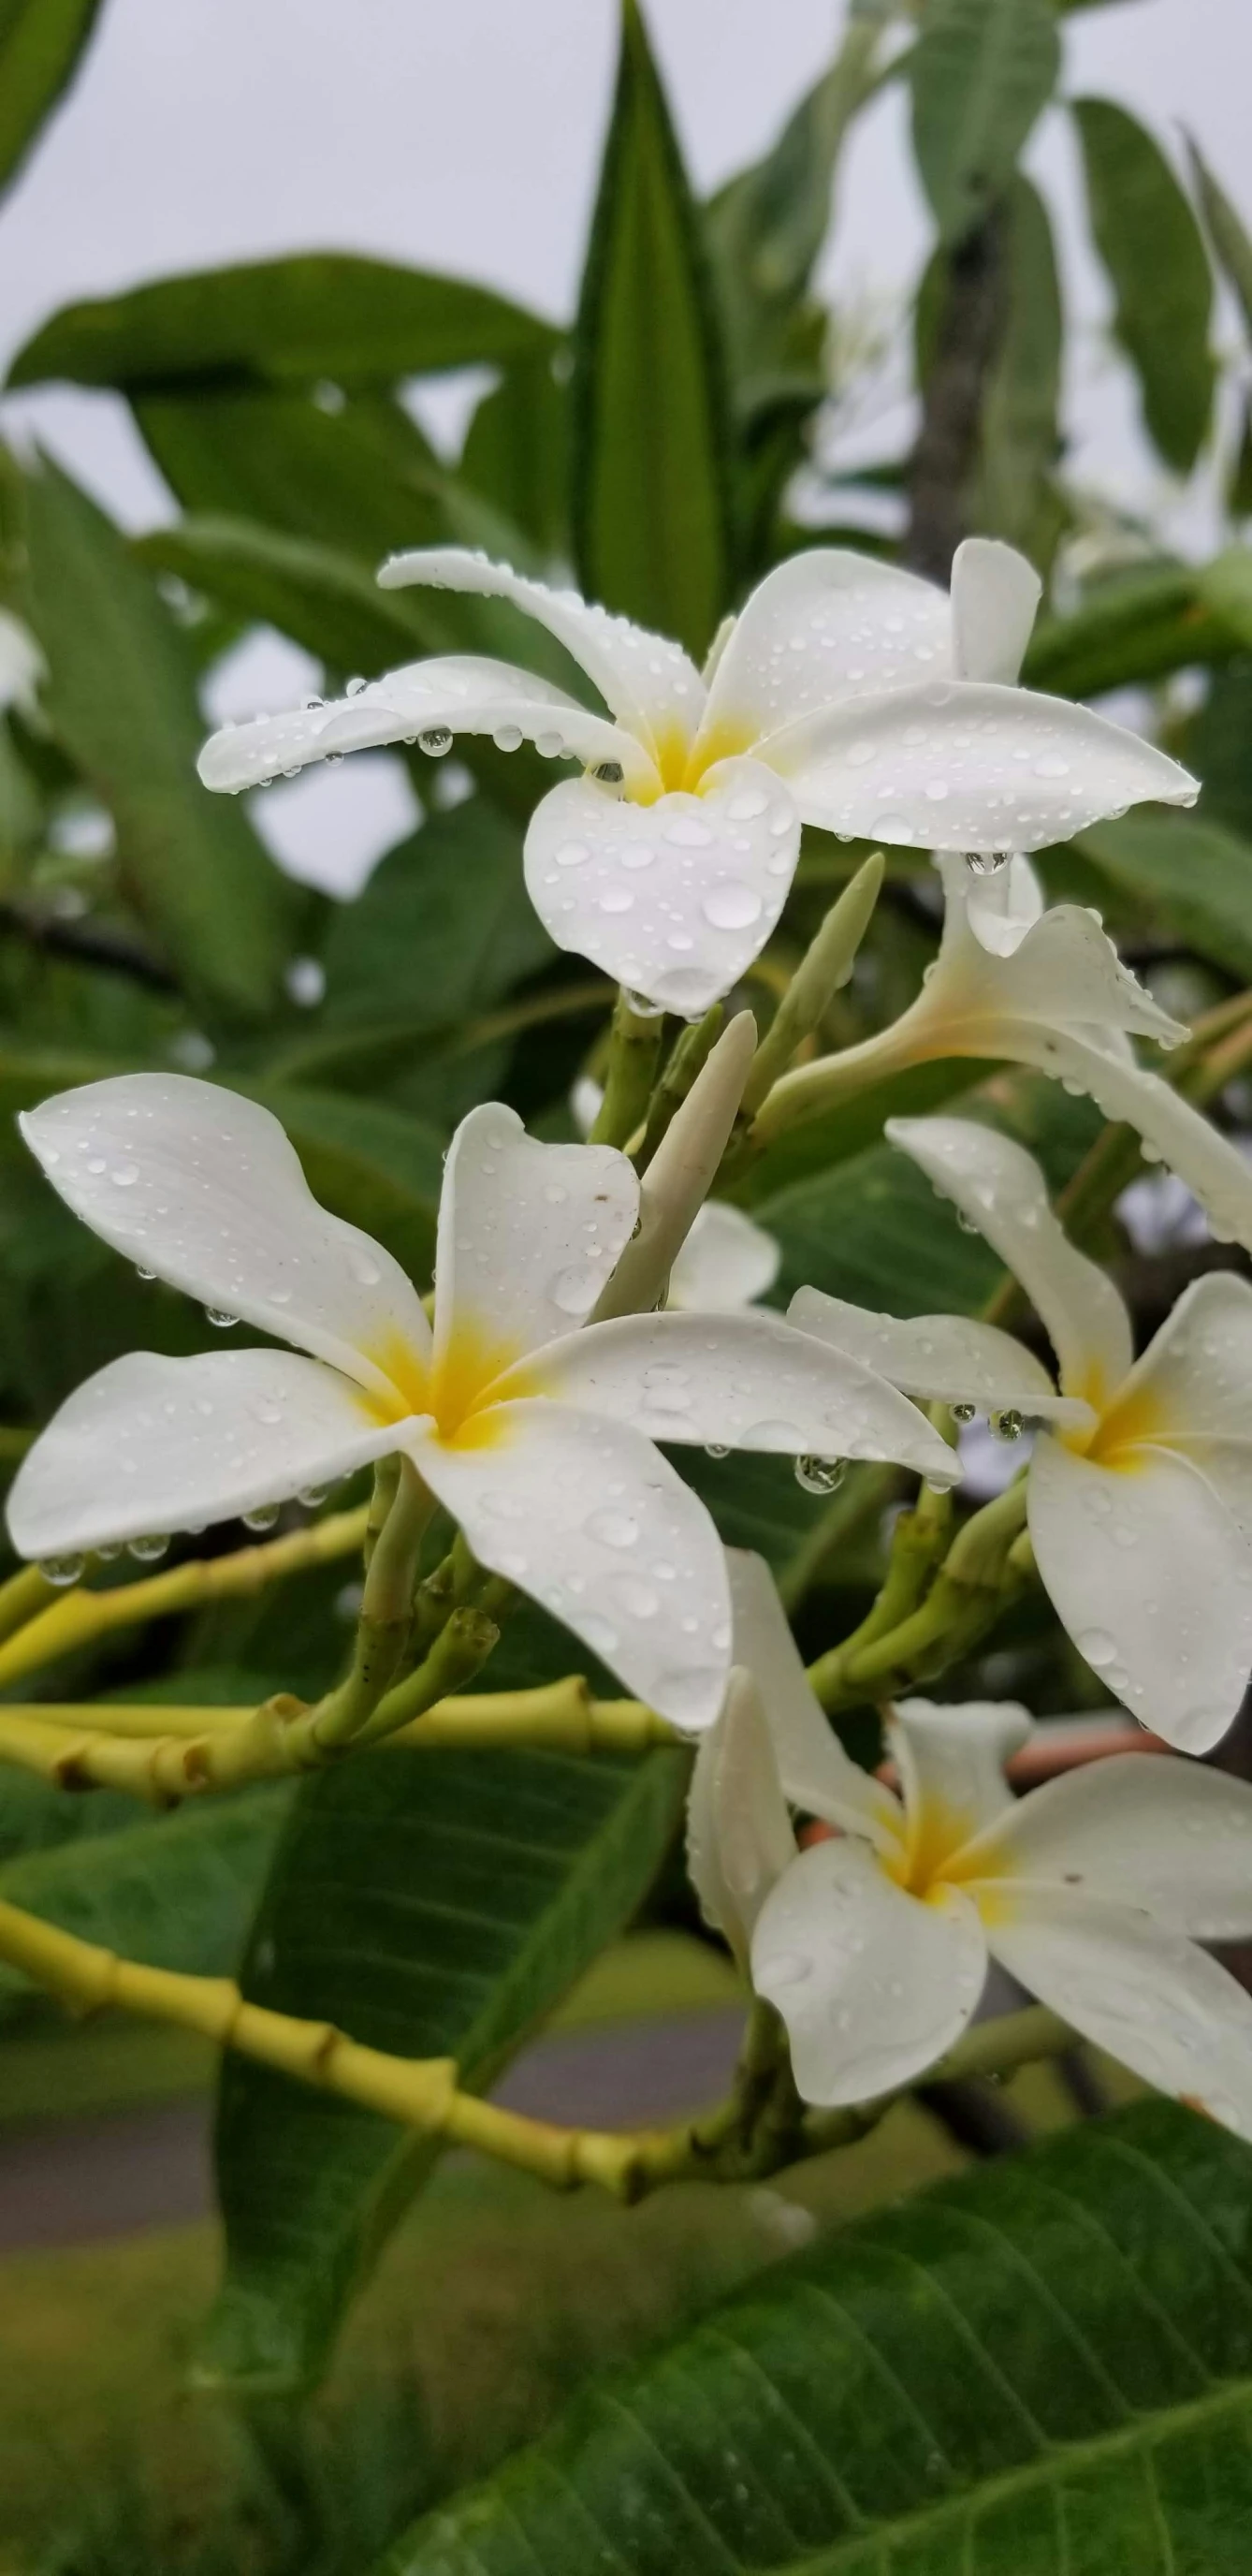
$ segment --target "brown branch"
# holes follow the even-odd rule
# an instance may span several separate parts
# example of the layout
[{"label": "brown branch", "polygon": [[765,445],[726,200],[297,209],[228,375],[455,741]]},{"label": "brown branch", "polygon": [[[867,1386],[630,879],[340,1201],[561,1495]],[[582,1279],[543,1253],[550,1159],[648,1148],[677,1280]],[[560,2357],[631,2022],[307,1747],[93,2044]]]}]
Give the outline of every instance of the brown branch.
[{"label": "brown branch", "polygon": [[982,408],[988,377],[1000,344],[1006,313],[1006,221],[1003,207],[994,207],[948,255],[935,345],[922,389],[922,423],[908,471],[909,523],[903,557],[912,570],[947,585],[956,547],[969,532],[965,511],[979,450]]}]

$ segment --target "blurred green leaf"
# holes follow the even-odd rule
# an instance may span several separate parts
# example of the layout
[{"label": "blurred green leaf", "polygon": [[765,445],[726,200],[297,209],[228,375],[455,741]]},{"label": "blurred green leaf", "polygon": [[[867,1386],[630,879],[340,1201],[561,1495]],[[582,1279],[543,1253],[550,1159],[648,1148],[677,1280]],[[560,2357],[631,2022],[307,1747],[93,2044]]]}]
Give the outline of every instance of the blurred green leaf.
[{"label": "blurred green leaf", "polygon": [[44,699],[54,730],[114,817],[118,838],[118,872],[125,895],[193,998],[234,1015],[259,1016],[277,997],[294,909],[293,894],[254,832],[241,805],[207,795],[196,778],[195,763],[203,733],[189,656],[176,626],[109,521],[67,477],[49,463],[28,479],[26,523],[30,563],[28,609],[50,665]]},{"label": "blurred green leaf", "polygon": [[480,1014],[553,955],[550,942],[526,894],[522,866],[522,832],[479,797],[438,814],[381,860],[359,900],[336,913],[322,954],[328,983],[320,1026],[331,1029],[403,1012],[416,1033],[454,1026],[470,1013]]},{"label": "blurred green leaf", "polygon": [[1236,208],[1191,137],[1186,138],[1191,169],[1207,231],[1218,262],[1240,307],[1246,328],[1252,332],[1252,240]]},{"label": "blurred green leaf", "polygon": [[272,625],[334,669],[369,675],[438,650],[437,623],[425,615],[428,592],[380,590],[367,563],[329,545],[291,535],[252,520],[187,517],[138,541],[134,550],[143,562],[232,608],[244,619]]},{"label": "blurred green leaf", "polygon": [[8,185],[35,144],[44,123],[74,79],[99,17],[102,0],[0,0],[0,189]]},{"label": "blurred green leaf", "polygon": [[840,2230],[760,2278],[629,2373],[591,2384],[538,2443],[508,2458],[491,2479],[440,2506],[386,2557],[386,2576],[497,2576],[586,2565],[685,2576],[942,2576],[961,2567],[982,2576],[1172,2576],[1236,2576],[1252,2512],[1252,2159],[1241,2141],[1169,2103],[1139,2104],[929,2190]]},{"label": "blurred green leaf", "polygon": [[944,244],[958,244],[1003,195],[1026,139],[1055,85],[1061,59],[1053,0],[928,0],[919,37],[906,60],[912,103],[912,137],[917,166]]},{"label": "blurred green leaf", "polygon": [[183,510],[197,517],[261,522],[304,543],[344,549],[364,560],[372,574],[381,558],[395,547],[446,542],[450,530],[437,491],[440,468],[422,434],[399,404],[384,393],[360,392],[330,409],[301,390],[197,388],[187,393],[134,396],[134,416],[151,453]]},{"label": "blurred green leaf", "polygon": [[804,1283],[873,1310],[906,1315],[937,1312],[976,1313],[989,1296],[1000,1272],[995,1257],[981,1240],[964,1232],[950,1203],[942,1201],[907,1158],[888,1145],[878,1144],[833,1168],[753,1203],[753,1216],[779,1240],[784,1254],[778,1293],[785,1296]]},{"label": "blurred green leaf", "polygon": [[390,1105],[285,1080],[239,1082],[238,1087],[264,1103],[281,1121],[299,1155],[312,1193],[335,1213],[382,1243],[423,1287],[433,1273],[435,1225],[442,1174],[443,1139],[420,1120]]},{"label": "blurred green leaf", "polygon": [[1239,436],[1228,478],[1225,497],[1228,514],[1235,520],[1252,517],[1252,399],[1245,394],[1241,406]]},{"label": "blurred green leaf", "polygon": [[1156,141],[1126,110],[1110,101],[1089,97],[1072,102],[1084,161],[1092,232],[1116,295],[1114,330],[1139,379],[1146,428],[1166,463],[1180,472],[1189,472],[1208,433],[1216,371],[1208,340],[1213,286],[1206,249],[1190,204]]},{"label": "blurred green leaf", "polygon": [[1241,655],[1211,677],[1207,696],[1186,724],[1179,746],[1181,758],[1204,782],[1200,806],[1202,820],[1220,822],[1252,844],[1252,655]]},{"label": "blurred green leaf", "polygon": [[618,77],[582,287],[574,344],[573,413],[574,526],[581,584],[585,594],[683,643],[700,659],[711,641],[729,594],[728,430],[717,319],[705,266],[698,219],[637,1],[624,0]]},{"label": "blurred green leaf", "polygon": [[1010,183],[1007,201],[1007,310],[1003,335],[989,377],[982,413],[979,463],[972,521],[982,533],[1012,542],[1040,568],[1048,568],[1066,515],[1055,482],[1061,447],[1059,422],[1063,320],[1054,246],[1047,209],[1035,188],[1019,174]]},{"label": "blurred green leaf", "polygon": [[[302,1785],[255,1924],[243,1981],[251,1998],[277,2009],[328,2018],[363,2042],[408,2056],[456,2056],[464,2085],[482,2090],[637,1908],[672,1834],[687,1767],[667,1750],[635,1763],[590,1762],[531,1752],[488,1757],[417,1751],[366,1756]],[[227,2278],[205,2342],[200,2377],[255,2392],[296,2388],[320,2372],[346,2301],[438,2153],[379,2118],[297,2087],[238,2059],[224,2065],[218,2128],[218,2178],[227,2234]]]},{"label": "blurred green leaf", "polygon": [[1132,682],[1156,679],[1193,664],[1228,660],[1234,642],[1229,629],[1205,599],[1195,567],[1153,564],[1110,575],[1091,587],[1080,608],[1070,615],[1041,618],[1027,649],[1022,676],[1029,687],[1072,698],[1087,698]]},{"label": "blurred green leaf", "polygon": [[566,351],[558,354],[567,371],[558,374],[552,353],[546,350],[514,362],[476,408],[467,433],[457,479],[475,489],[526,534],[542,563],[566,555],[570,545],[568,522],[570,410]]},{"label": "blurred green leaf", "polygon": [[1076,847],[1115,885],[1148,903],[1156,920],[1228,974],[1252,984],[1252,845],[1211,821],[1147,806],[1116,821],[1097,824],[1077,836]]},{"label": "blurred green leaf", "polygon": [[10,367],[10,384],[31,384],[56,378],[131,391],[250,384],[367,385],[479,363],[504,363],[555,340],[552,326],[507,299],[473,283],[348,254],[312,253],[201,272],[148,284],[121,295],[69,306],[46,323],[20,351]]}]

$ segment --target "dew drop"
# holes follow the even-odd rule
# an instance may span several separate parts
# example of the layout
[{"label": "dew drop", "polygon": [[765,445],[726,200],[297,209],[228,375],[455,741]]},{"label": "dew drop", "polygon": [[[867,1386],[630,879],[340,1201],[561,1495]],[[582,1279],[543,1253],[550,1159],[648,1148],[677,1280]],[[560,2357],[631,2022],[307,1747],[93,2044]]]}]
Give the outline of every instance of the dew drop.
[{"label": "dew drop", "polygon": [[127,1188],[134,1185],[140,1178],[139,1166],[132,1162],[125,1162],[114,1166],[110,1174],[111,1183],[120,1188]]},{"label": "dew drop", "polygon": [[494,730],[493,739],[495,745],[502,753],[511,754],[521,747],[523,736],[521,728],[512,724],[503,724]]},{"label": "dew drop", "polygon": [[555,853],[555,863],[558,867],[566,869],[583,865],[591,856],[589,845],[580,841],[571,841],[561,845]]},{"label": "dew drop", "polygon": [[586,1269],[568,1268],[557,1274],[550,1286],[549,1293],[553,1301],[562,1312],[581,1317],[588,1313],[599,1292],[599,1280]]},{"label": "dew drop", "polygon": [[38,1564],[38,1571],[46,1583],[56,1588],[64,1588],[77,1583],[81,1578],[84,1568],[84,1557],[80,1554],[65,1554],[40,1560]]},{"label": "dew drop", "polygon": [[640,1534],[640,1523],[630,1513],[606,1507],[594,1511],[587,1520],[586,1527],[589,1536],[614,1549],[632,1548],[637,1542]]},{"label": "dew drop", "polygon": [[452,750],[453,738],[452,732],[445,726],[434,726],[419,732],[417,739],[421,751],[433,760],[444,757]]},{"label": "dew drop", "polygon": [[593,777],[603,785],[621,786],[624,779],[624,771],[621,763],[613,759],[608,759],[595,765],[592,772]]},{"label": "dew drop", "polygon": [[743,884],[731,881],[712,887],[703,900],[701,908],[705,919],[715,928],[730,930],[746,928],[758,921],[763,910],[761,899],[751,888]]},{"label": "dew drop", "polygon": [[965,1401],[952,1404],[950,1409],[954,1422],[962,1426],[968,1425],[976,1418],[977,1408],[975,1403]]},{"label": "dew drop", "polygon": [[140,1267],[136,1267],[135,1274],[136,1278],[142,1282],[149,1283],[154,1281],[157,1274],[150,1270]]},{"label": "dew drop", "polygon": [[825,1458],[806,1452],[795,1459],[794,1470],[796,1481],[806,1493],[825,1497],[836,1491],[843,1482],[847,1472],[847,1460],[839,1457]]},{"label": "dew drop", "polygon": [[271,1529],[276,1525],[279,1515],[279,1504],[262,1504],[240,1515],[244,1527],[255,1532],[263,1532]]},{"label": "dew drop", "polygon": [[1078,1631],[1075,1636],[1075,1642],[1086,1661],[1098,1670],[1103,1670],[1115,1662],[1117,1650],[1115,1641],[1109,1633],[1099,1628]]},{"label": "dew drop", "polygon": [[170,1542],[167,1534],[149,1533],[132,1538],[127,1544],[130,1555],[142,1563],[154,1563],[167,1552]]},{"label": "dew drop", "polygon": [[987,877],[1000,873],[1009,863],[1013,852],[1006,850],[996,850],[988,852],[966,851],[966,863],[970,873],[978,877]]},{"label": "dew drop", "polygon": [[226,1310],[206,1306],[204,1311],[207,1322],[213,1327],[223,1330],[233,1328],[238,1324],[239,1318]]},{"label": "dew drop", "polygon": [[1025,1426],[1022,1413],[1012,1407],[990,1416],[990,1427],[993,1434],[999,1440],[1012,1443],[1021,1437]]}]

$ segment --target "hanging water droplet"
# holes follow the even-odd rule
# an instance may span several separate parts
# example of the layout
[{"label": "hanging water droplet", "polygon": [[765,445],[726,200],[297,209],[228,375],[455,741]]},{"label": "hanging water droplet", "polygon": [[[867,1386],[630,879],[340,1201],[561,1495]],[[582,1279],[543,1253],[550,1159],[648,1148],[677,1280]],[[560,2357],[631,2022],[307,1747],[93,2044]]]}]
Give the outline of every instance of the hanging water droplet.
[{"label": "hanging water droplet", "polygon": [[565,747],[562,735],[556,729],[537,733],[534,739],[535,748],[540,757],[546,759],[555,759],[563,756]]},{"label": "hanging water droplet", "polygon": [[969,1216],[964,1210],[958,1208],[956,1212],[958,1227],[964,1232],[970,1234],[977,1234],[979,1229],[974,1219]]},{"label": "hanging water droplet", "polygon": [[95,1551],[99,1561],[105,1563],[114,1561],[122,1554],[122,1546],[120,1542],[114,1542],[99,1545]]},{"label": "hanging water droplet", "polygon": [[989,852],[979,852],[969,851],[965,853],[967,867],[973,875],[980,877],[992,876],[1003,870],[1009,863],[1013,854],[1010,850],[997,850]]},{"label": "hanging water droplet", "polygon": [[239,1318],[228,1311],[206,1306],[204,1311],[207,1322],[217,1329],[230,1329],[237,1325]]},{"label": "hanging water droplet", "polygon": [[623,1000],[627,1008],[634,1016],[647,1019],[661,1019],[664,1015],[663,1006],[655,1004],[648,995],[636,990],[623,988]]},{"label": "hanging water droplet", "polygon": [[622,785],[624,778],[623,765],[618,761],[610,759],[596,764],[592,772],[594,778],[605,785],[618,786]]},{"label": "hanging water droplet", "polygon": [[506,723],[495,729],[493,735],[494,744],[501,752],[511,754],[519,749],[524,738],[521,728],[513,724]]},{"label": "hanging water droplet", "polygon": [[138,1280],[145,1283],[152,1283],[156,1277],[156,1273],[148,1269],[137,1266],[134,1274]]},{"label": "hanging water droplet", "polygon": [[420,749],[430,758],[437,759],[444,757],[451,751],[453,743],[453,733],[445,726],[435,726],[420,731],[417,738]]},{"label": "hanging water droplet", "polygon": [[729,1444],[705,1443],[705,1454],[709,1459],[719,1462],[724,1460],[730,1455]]},{"label": "hanging water droplet", "polygon": [[168,1535],[152,1533],[134,1537],[128,1543],[128,1551],[134,1558],[143,1563],[155,1562],[167,1552],[170,1543]]},{"label": "hanging water droplet", "polygon": [[959,1402],[953,1404],[950,1409],[954,1422],[961,1426],[969,1425],[976,1417],[977,1407],[973,1402]]},{"label": "hanging water droplet", "polygon": [[813,1495],[826,1496],[837,1490],[846,1477],[848,1461],[843,1458],[826,1458],[811,1454],[804,1454],[797,1457],[794,1464],[795,1479],[803,1490]]},{"label": "hanging water droplet", "polygon": [[309,1509],[316,1509],[325,1501],[331,1489],[329,1484],[320,1485],[312,1484],[298,1490],[296,1498],[301,1505]]},{"label": "hanging water droplet", "polygon": [[73,1585],[80,1580],[84,1569],[84,1557],[79,1554],[67,1554],[39,1560],[38,1570],[44,1581],[53,1587],[62,1588]]},{"label": "hanging water droplet", "polygon": [[1009,1408],[990,1416],[990,1427],[995,1437],[1006,1442],[1014,1442],[1021,1437],[1025,1427],[1023,1415],[1017,1409]]},{"label": "hanging water droplet", "polygon": [[261,1505],[243,1513],[241,1517],[244,1526],[252,1531],[259,1532],[268,1531],[276,1525],[279,1515],[279,1505],[275,1503]]}]

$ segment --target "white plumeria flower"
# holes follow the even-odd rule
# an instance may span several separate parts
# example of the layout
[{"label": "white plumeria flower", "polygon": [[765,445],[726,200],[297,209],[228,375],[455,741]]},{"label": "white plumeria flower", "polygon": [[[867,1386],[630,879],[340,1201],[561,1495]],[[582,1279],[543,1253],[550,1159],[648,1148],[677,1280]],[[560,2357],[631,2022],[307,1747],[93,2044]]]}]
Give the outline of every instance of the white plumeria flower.
[{"label": "white plumeria flower", "polygon": [[1192,802],[1197,786],[1174,761],[1089,710],[1013,687],[1040,589],[1031,567],[1008,547],[975,539],[957,551],[951,597],[920,578],[843,549],[816,549],[793,557],[766,576],[718,643],[703,677],[681,648],[595,606],[459,549],[423,549],[391,558],[378,576],[385,587],[422,583],[507,599],[548,628],[586,673],[610,713],[594,715],[567,693],[506,664],[470,655],[412,663],[340,701],[224,730],[204,747],[199,773],[210,788],[237,791],[332,754],[408,739],[444,751],[457,731],[490,733],[503,748],[530,739],[542,753],[582,760],[589,775],[557,785],[537,806],[525,842],[527,891],[556,945],[583,955],[656,1006],[696,1016],[731,988],[770,938],[793,880],[803,822],[853,837],[992,855],[1041,847],[1145,798]]},{"label": "white plumeria flower", "polygon": [[[1083,2035],[1152,2084],[1252,2138],[1252,1997],[1196,1944],[1252,1934],[1252,1786],[1168,1756],[1111,1755],[1014,1799],[1002,1767],[1033,1731],[1027,1713],[1015,1705],[899,1703],[887,1720],[902,1796],[862,1772],[843,1751],[812,1694],[767,1569],[752,1557],[731,1559],[736,1661],[724,1714],[698,1750],[690,1805],[690,1866],[707,1916],[724,1933],[786,2025],[800,2095],[820,2107],[860,2102],[915,2081],[952,2047],[976,2010],[992,1958]],[[789,1811],[798,1809],[837,1830],[797,1853]]]},{"label": "white plumeria flower", "polygon": [[918,1064],[956,1057],[1022,1064],[1059,1079],[1070,1091],[1090,1096],[1109,1120],[1128,1123],[1142,1140],[1146,1155],[1177,1174],[1206,1212],[1214,1236],[1252,1248],[1252,1166],[1245,1154],[1169,1083],[1137,1062],[1130,1041],[1135,1034],[1170,1048],[1187,1037],[1186,1026],[1170,1018],[1121,961],[1095,913],[1068,903],[1044,909],[1035,873],[1020,857],[993,879],[973,879],[957,860],[940,859],[946,899],[939,955],[915,1000],[891,1026],[854,1046],[785,1075],[770,1094],[755,1125],[762,1142],[850,1091]]},{"label": "white plumeria flower", "polygon": [[[699,1210],[671,1270],[665,1304],[670,1311],[735,1313],[754,1305],[774,1285],[781,1263],[781,1249],[776,1240],[741,1210],[727,1202],[708,1200]],[[603,1088],[592,1076],[582,1074],[572,1086],[571,1105],[576,1122],[586,1135],[594,1125],[603,1101]]]},{"label": "white plumeria flower", "polygon": [[943,1117],[888,1123],[886,1132],[978,1228],[1026,1289],[1057,1354],[1060,1396],[1033,1355],[995,1327],[942,1316],[907,1320],[869,1315],[809,1288],[796,1292],[789,1318],[918,1395],[1013,1412],[1041,1423],[1027,1471],[1028,1523],[1038,1570],[1059,1617],[1086,1660],[1135,1716],[1180,1749],[1201,1754],[1220,1739],[1237,1715],[1252,1664],[1252,1287],[1232,1273],[1212,1273],[1189,1287],[1147,1350],[1135,1361],[1131,1319],[1113,1281],[1069,1243],[1048,1202],[1043,1175],[1030,1153],[986,1125]]},{"label": "white plumeria flower", "polygon": [[38,692],[48,673],[45,658],[36,639],[27,626],[10,612],[0,606],[0,713],[11,706],[30,723],[40,725],[42,720]]},{"label": "white plumeria flower", "polygon": [[657,1441],[895,1459],[940,1482],[953,1479],[952,1455],[920,1413],[884,1381],[771,1316],[634,1315],[586,1328],[586,1319],[637,1223],[640,1184],[627,1157],[609,1146],[537,1144],[508,1107],[487,1104],[461,1122],[448,1154],[438,1225],[433,1329],[415,1289],[387,1251],[316,1204],[280,1123],[260,1106],[188,1077],[132,1075],[62,1094],[21,1119],[24,1136],[62,1197],[105,1241],[158,1277],[207,1303],[213,1321],[241,1318],[310,1354],[253,1349],[174,1359],[134,1353],[107,1366],[69,1399],[22,1463],[8,1502],[9,1531],[20,1554],[42,1560],[251,1512],[401,1450],[462,1527],[479,1561],[536,1597],[657,1710],[682,1727],[710,1722],[723,1692],[730,1645],[724,1559],[710,1515],[653,1445]]}]

